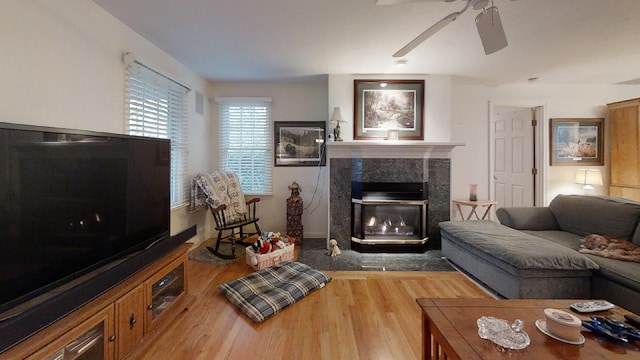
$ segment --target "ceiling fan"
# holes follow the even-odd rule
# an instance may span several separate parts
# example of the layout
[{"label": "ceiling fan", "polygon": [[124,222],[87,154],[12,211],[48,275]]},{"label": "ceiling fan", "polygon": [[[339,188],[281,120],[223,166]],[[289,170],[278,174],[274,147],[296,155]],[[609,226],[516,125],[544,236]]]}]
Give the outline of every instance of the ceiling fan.
[{"label": "ceiling fan", "polygon": [[[491,0],[491,6],[488,8],[490,0],[463,0],[467,2],[463,9],[448,15],[434,24],[394,54],[393,57],[403,57],[416,47],[450,23],[454,21],[470,7],[480,11],[475,20],[479,35],[486,55],[491,54],[504,48],[508,45],[505,32],[504,32],[497,7],[493,6],[493,0]],[[411,2],[416,2],[421,0],[377,0],[377,5],[386,5]],[[456,0],[438,0],[440,1],[451,2]]]}]

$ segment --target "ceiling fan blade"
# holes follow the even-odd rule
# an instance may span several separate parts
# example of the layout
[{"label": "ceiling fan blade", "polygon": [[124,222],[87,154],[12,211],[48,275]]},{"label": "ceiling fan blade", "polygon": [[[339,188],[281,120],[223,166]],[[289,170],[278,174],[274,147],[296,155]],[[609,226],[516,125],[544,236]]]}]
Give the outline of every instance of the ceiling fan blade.
[{"label": "ceiling fan blade", "polygon": [[482,11],[476,18],[476,24],[483,46],[486,56],[505,48],[508,44],[504,30],[501,21],[497,7],[492,6]]},{"label": "ceiling fan blade", "polygon": [[451,22],[455,21],[457,17],[462,13],[460,12],[455,12],[448,15],[430,27],[394,54],[393,53],[393,57],[403,57],[412,50]]}]

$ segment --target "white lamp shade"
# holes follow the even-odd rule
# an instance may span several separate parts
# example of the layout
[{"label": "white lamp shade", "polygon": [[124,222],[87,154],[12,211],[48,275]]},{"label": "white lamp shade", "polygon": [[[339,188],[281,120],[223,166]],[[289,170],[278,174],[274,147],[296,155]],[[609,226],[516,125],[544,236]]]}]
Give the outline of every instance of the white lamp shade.
[{"label": "white lamp shade", "polygon": [[579,169],[576,174],[576,178],[575,182],[578,184],[589,185],[595,185],[602,186],[603,184],[602,176],[600,170],[596,169]]},{"label": "white lamp shade", "polygon": [[341,108],[339,107],[334,107],[333,113],[331,119],[332,122],[337,122],[339,125],[339,123],[344,121],[342,117],[341,110]]}]

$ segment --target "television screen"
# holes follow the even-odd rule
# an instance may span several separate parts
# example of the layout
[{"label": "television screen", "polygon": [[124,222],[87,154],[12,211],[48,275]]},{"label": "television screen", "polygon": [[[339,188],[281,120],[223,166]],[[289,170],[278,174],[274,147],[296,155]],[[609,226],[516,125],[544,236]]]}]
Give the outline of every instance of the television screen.
[{"label": "television screen", "polygon": [[3,312],[118,258],[142,249],[169,234],[170,144],[168,140],[7,124],[0,124],[0,312]]}]

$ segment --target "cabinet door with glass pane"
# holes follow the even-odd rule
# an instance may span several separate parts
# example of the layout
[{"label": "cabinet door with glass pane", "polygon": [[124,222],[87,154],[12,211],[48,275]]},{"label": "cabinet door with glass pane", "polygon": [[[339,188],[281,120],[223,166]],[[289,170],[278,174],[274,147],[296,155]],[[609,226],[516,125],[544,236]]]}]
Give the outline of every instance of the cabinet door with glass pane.
[{"label": "cabinet door with glass pane", "polygon": [[92,360],[113,359],[115,335],[114,328],[114,310],[112,304],[97,313],[56,340],[55,340],[26,359],[31,360],[42,359],[51,360]]},{"label": "cabinet door with glass pane", "polygon": [[186,273],[187,259],[185,254],[172,262],[145,282],[145,294],[147,309],[145,319],[145,329],[147,333],[152,330],[161,319],[167,314],[171,312],[166,310],[172,309],[178,304],[182,302],[187,292],[187,284]]}]

